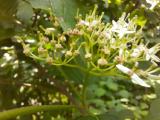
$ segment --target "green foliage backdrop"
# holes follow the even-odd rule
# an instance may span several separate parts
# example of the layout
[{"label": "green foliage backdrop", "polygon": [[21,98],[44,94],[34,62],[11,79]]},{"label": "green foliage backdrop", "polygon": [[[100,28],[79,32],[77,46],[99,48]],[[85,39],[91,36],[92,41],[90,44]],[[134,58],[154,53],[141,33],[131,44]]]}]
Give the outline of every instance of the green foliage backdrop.
[{"label": "green foliage backdrop", "polygon": [[[160,87],[159,67],[152,66],[150,70],[156,76],[147,76],[146,71],[147,67],[151,65],[153,61],[147,62],[144,60],[139,62],[144,73],[134,66],[131,71],[138,71],[137,73],[148,80],[151,85],[150,89],[132,83],[129,75],[122,71],[121,72],[116,69],[117,61],[112,61],[112,57],[118,54],[122,44],[130,46],[125,51],[132,52],[131,50],[137,47],[141,44],[145,44],[149,49],[154,48],[159,49],[155,53],[150,55],[149,59],[153,58],[155,64],[160,65],[157,56],[159,56],[160,28],[160,2],[157,0],[11,0],[0,0],[0,87],[0,119],[19,120],[92,120],[160,120],[160,100],[159,95]],[[92,53],[96,53],[99,47],[105,43],[100,43],[103,37],[99,39],[97,33],[92,31],[98,31],[103,32],[104,29],[110,30],[117,22],[123,14],[130,17],[121,21],[122,23],[126,21],[126,24],[136,16],[136,20],[133,25],[136,25],[136,33],[130,35],[131,31],[129,27],[125,29],[110,33],[118,42],[119,47],[113,50],[114,43],[108,43],[111,47],[111,59],[105,58],[114,65],[106,72],[104,67],[107,63],[104,59],[99,59],[99,63],[95,63],[102,54],[93,54],[93,62],[96,66],[85,61],[90,61],[90,54],[85,54],[88,47],[83,47],[87,44],[90,44],[90,48],[93,49]],[[69,51],[65,52],[60,45],[57,41],[64,42],[63,46],[64,50],[79,50],[78,47],[85,48],[80,50],[80,52],[74,53],[80,56],[69,59],[73,51]],[[125,53],[127,67],[131,68],[136,60],[132,58],[126,57],[129,53]],[[89,40],[81,47],[83,42],[92,37],[95,43],[92,48]],[[61,57],[61,59],[53,59],[48,57],[52,51],[57,58]],[[59,55],[57,51],[62,51],[67,56]],[[96,20],[103,22],[94,26]],[[130,44],[131,38],[137,39]],[[88,28],[92,22],[93,28]],[[72,66],[73,63],[80,66]],[[147,86],[144,82],[142,86]],[[92,10],[97,8],[96,12]],[[70,64],[61,64],[65,62]],[[145,53],[142,53],[144,58]],[[157,48],[153,45],[159,46]]]}]

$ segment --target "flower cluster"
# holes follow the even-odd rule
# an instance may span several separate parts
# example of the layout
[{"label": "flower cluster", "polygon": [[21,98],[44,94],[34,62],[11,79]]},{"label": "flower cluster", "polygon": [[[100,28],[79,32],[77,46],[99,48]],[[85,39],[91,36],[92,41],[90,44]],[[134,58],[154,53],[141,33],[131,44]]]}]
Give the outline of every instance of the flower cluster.
[{"label": "flower cluster", "polygon": [[[155,55],[160,49],[160,43],[150,48],[144,42],[142,38],[142,28],[137,29],[136,21],[136,17],[129,19],[129,17],[124,14],[122,16],[118,21],[112,21],[112,24],[109,23],[105,24],[102,20],[103,15],[100,16],[96,15],[96,9],[83,19],[78,15],[78,20],[76,25],[74,29],[69,30],[65,32],[58,31],[58,29],[53,27],[47,28],[43,28],[41,25],[42,30],[38,32],[38,37],[35,39],[36,43],[29,44],[25,42],[29,37],[18,37],[19,39],[23,39],[24,53],[35,59],[54,65],[61,65],[80,68],[81,70],[85,71],[86,69],[90,71],[91,74],[98,75],[104,75],[123,76],[127,77],[131,79],[133,83],[138,84],[145,87],[151,87],[141,78],[148,79],[159,78],[159,76],[154,74],[156,72],[160,70],[160,69],[154,69],[157,68],[157,62],[160,62],[160,59]],[[150,64],[148,68],[142,69],[139,67],[142,61],[146,61]]]}]

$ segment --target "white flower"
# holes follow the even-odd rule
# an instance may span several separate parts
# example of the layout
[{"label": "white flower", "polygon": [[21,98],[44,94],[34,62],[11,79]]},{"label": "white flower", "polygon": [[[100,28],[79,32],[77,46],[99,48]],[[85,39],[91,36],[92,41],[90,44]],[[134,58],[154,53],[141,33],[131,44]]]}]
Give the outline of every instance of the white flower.
[{"label": "white flower", "polygon": [[10,61],[12,58],[12,56],[10,54],[6,53],[4,53],[3,57],[4,57],[6,61]]},{"label": "white flower", "polygon": [[112,38],[111,33],[112,32],[105,32],[105,34],[104,34],[107,39],[111,39]]},{"label": "white flower", "polygon": [[98,21],[96,20],[91,21],[93,22],[83,21],[85,20],[80,20],[79,24],[81,25],[90,26],[92,27],[97,25],[98,23]]},{"label": "white flower", "polygon": [[150,10],[154,9],[154,8],[159,2],[159,0],[147,0],[145,1],[151,5],[149,9],[152,9]]},{"label": "white flower", "polygon": [[145,51],[146,55],[146,59],[147,61],[151,60],[152,62],[156,61],[154,62],[160,62],[160,58],[159,58],[155,55],[159,50],[158,46],[155,46],[149,49],[146,49]]},{"label": "white flower", "polygon": [[151,86],[144,82],[146,81],[143,80],[136,74],[130,69],[120,64],[117,64],[116,67],[121,71],[126,74],[131,76],[131,81],[135,84],[141,85],[141,86],[145,87],[149,87]]},{"label": "white flower", "polygon": [[139,45],[137,48],[133,49],[133,52],[131,54],[132,57],[139,57],[141,54],[146,48],[145,49],[144,45]]},{"label": "white flower", "polygon": [[140,50],[136,48],[137,49],[134,49],[131,55],[133,57],[139,57],[139,56],[141,52],[142,51],[138,51]]},{"label": "white flower", "polygon": [[99,23],[98,22],[97,20],[93,20],[90,24],[91,27],[95,26]]},{"label": "white flower", "polygon": [[113,26],[112,26],[111,30],[114,32],[118,33],[118,35],[120,39],[126,34],[131,34],[135,32],[136,31],[130,30],[128,30],[128,28],[129,24],[125,23],[123,24],[125,25],[121,25],[120,23],[113,21],[112,22]]},{"label": "white flower", "polygon": [[121,71],[124,73],[130,75],[128,74],[132,73],[132,70],[126,67],[121,64],[117,64],[116,67]]},{"label": "white flower", "polygon": [[87,21],[82,20],[78,23],[81,25],[89,26],[91,24]]},{"label": "white flower", "polygon": [[122,48],[120,48],[119,51],[119,56],[122,57],[124,52]]},{"label": "white flower", "polygon": [[150,87],[150,85],[149,85],[136,74],[134,73],[131,77],[131,81],[135,84],[142,85],[140,86],[146,87]]}]

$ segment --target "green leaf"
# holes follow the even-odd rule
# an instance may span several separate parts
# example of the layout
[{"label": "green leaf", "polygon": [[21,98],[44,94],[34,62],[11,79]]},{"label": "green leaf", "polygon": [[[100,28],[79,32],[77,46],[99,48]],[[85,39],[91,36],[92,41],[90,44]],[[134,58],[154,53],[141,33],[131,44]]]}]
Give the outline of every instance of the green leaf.
[{"label": "green leaf", "polygon": [[50,4],[49,0],[27,0],[32,6],[33,8],[38,9],[43,9],[48,10],[50,6]]},{"label": "green leaf", "polygon": [[18,108],[2,112],[0,112],[0,120],[4,120],[16,117],[17,116],[26,115],[34,113],[41,111],[62,111],[67,110],[65,111],[72,110],[73,108],[73,106],[63,105],[44,105],[42,106],[31,106]]},{"label": "green leaf", "polygon": [[74,26],[75,22],[75,18],[78,6],[77,5],[75,1],[76,0],[50,0],[52,9],[55,14],[58,18],[61,25],[65,32],[68,28],[72,28]]},{"label": "green leaf", "polygon": [[106,91],[106,90],[102,88],[99,88],[95,90],[95,93],[97,97],[100,97],[105,95]]},{"label": "green leaf", "polygon": [[128,98],[132,95],[127,91],[126,90],[122,90],[118,92],[118,96],[119,95],[124,98]]},{"label": "green leaf", "polygon": [[11,0],[13,1],[9,0],[0,0],[0,23],[3,22],[8,23],[12,23],[14,19],[13,16],[16,12],[18,3],[17,0]]},{"label": "green leaf", "polygon": [[159,115],[160,107],[160,99],[157,99],[153,101],[150,106],[150,110],[149,114],[146,119],[147,120],[160,120],[160,113]]},{"label": "green leaf", "polygon": [[[92,116],[87,116],[83,117],[77,118],[74,120],[97,120],[97,118]],[[99,119],[98,118],[98,120],[99,120]]]},{"label": "green leaf", "polygon": [[22,0],[19,4],[17,12],[17,14],[16,14],[19,19],[23,22],[28,24],[31,19],[33,14],[33,10],[31,5],[28,3],[23,1]]},{"label": "green leaf", "polygon": [[157,98],[160,98],[160,84],[158,83],[155,84],[155,89],[154,87]]},{"label": "green leaf", "polygon": [[107,86],[110,90],[117,91],[118,89],[118,84],[117,84],[111,79],[109,79],[105,82],[107,82]]},{"label": "green leaf", "polygon": [[86,8],[83,4],[77,0],[48,0],[50,1],[52,10],[58,18],[61,25],[64,31],[65,31],[70,28],[73,28],[76,22],[75,19],[77,12],[78,9],[83,12],[88,10],[83,8]]},{"label": "green leaf", "polygon": [[111,111],[104,114],[103,114],[96,116],[88,116],[77,118],[75,119],[78,120],[123,120],[127,119],[125,120],[129,119],[127,120],[133,119],[133,113],[131,111],[127,110],[122,110],[124,111],[115,112],[117,111]]},{"label": "green leaf", "polygon": [[9,29],[0,29],[0,41],[4,39],[12,37],[14,34],[14,30],[11,28],[7,28]]},{"label": "green leaf", "polygon": [[55,14],[59,21],[61,26],[62,26],[63,30],[65,31],[70,28],[73,28],[76,22],[75,19],[77,12],[78,9],[80,9],[80,11],[85,12],[83,11],[88,11],[87,7],[83,7],[85,6],[78,0],[27,0],[32,6],[33,8],[38,9],[42,9],[49,10],[47,9],[51,8],[52,12]]},{"label": "green leaf", "polygon": [[127,110],[124,110],[120,111],[111,111],[104,114],[98,116],[99,118],[99,120],[122,120],[129,119],[133,119],[133,113],[131,111]]}]

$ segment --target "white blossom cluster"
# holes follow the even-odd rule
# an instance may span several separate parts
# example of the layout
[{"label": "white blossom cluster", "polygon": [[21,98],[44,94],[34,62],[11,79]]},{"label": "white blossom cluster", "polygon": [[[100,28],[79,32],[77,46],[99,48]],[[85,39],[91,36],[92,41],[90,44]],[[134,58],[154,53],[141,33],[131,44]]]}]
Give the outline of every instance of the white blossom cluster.
[{"label": "white blossom cluster", "polygon": [[[131,19],[124,13],[121,18],[117,21],[113,21],[110,23],[105,24],[102,20],[103,15],[97,16],[95,10],[84,18],[83,20],[80,16],[74,29],[61,33],[60,31],[58,34],[56,28],[43,28],[43,32],[38,33],[38,39],[36,44],[32,44],[30,45],[23,42],[24,49],[24,53],[35,59],[39,60],[44,61],[53,65],[63,65],[80,68],[82,70],[89,69],[91,74],[102,75],[102,74],[107,75],[119,76],[119,75],[127,77],[134,83],[146,87],[150,87],[150,85],[143,80],[155,79],[153,78],[160,79],[159,75],[155,75],[156,72],[160,70],[157,66],[157,64],[160,60],[156,54],[160,49],[160,43],[154,46],[149,48],[142,38],[142,28],[137,29],[136,21],[136,17]],[[141,61],[147,61],[151,65],[145,69],[141,69],[138,64],[141,64]],[[76,61],[77,58],[85,64],[84,67]],[[29,38],[21,38],[26,40]]]}]

